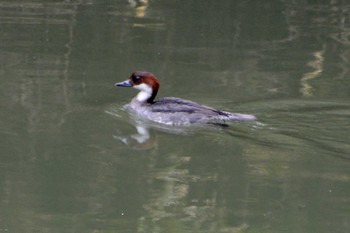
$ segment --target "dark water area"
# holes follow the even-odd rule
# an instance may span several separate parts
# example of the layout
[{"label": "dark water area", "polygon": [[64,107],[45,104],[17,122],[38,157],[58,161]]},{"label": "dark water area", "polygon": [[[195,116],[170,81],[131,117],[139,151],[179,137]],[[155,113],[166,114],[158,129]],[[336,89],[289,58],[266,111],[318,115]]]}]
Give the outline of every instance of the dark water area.
[{"label": "dark water area", "polygon": [[[232,1],[228,0],[212,1],[164,1],[158,0],[128,1],[124,0],[0,1],[0,101],[1,107],[0,139],[0,232],[235,232],[333,232],[345,233],[350,231],[350,5],[345,1]],[[228,111],[254,114],[259,120],[252,122],[234,122],[227,127],[179,128],[146,123],[134,118],[122,109],[137,92],[130,89],[116,89],[113,83],[126,80],[134,70],[146,70],[156,74],[162,84],[158,96],[176,96]]]}]

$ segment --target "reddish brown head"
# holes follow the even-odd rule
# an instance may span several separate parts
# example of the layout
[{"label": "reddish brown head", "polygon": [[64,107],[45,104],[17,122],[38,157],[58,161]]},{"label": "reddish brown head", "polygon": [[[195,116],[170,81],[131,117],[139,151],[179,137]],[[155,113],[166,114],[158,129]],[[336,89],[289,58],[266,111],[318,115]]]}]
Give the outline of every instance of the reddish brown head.
[{"label": "reddish brown head", "polygon": [[140,92],[137,96],[137,100],[141,102],[154,103],[154,100],[157,94],[158,90],[160,86],[158,80],[152,73],[144,71],[136,71],[131,74],[131,75],[129,79],[123,82],[118,83],[114,84],[117,86],[128,87],[132,87],[136,89],[140,90]]}]

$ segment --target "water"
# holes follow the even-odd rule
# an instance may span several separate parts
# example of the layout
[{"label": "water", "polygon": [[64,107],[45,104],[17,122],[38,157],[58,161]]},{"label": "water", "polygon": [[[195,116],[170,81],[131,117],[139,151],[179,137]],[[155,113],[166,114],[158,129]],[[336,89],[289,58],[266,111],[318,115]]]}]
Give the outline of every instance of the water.
[{"label": "water", "polygon": [[[350,5],[342,1],[317,2],[292,1],[213,1],[208,3],[201,1],[152,1],[146,6],[135,8],[126,1],[39,1],[0,1],[0,72],[1,88],[0,221],[0,232],[279,232],[350,232],[350,226],[350,145],[349,14]],[[258,122],[234,123],[227,128],[171,129],[147,124],[131,118],[121,107],[137,93],[133,90],[117,89],[112,84],[127,79],[133,70],[147,70],[156,74],[161,82],[160,96],[177,96],[229,111],[256,114]]]}]

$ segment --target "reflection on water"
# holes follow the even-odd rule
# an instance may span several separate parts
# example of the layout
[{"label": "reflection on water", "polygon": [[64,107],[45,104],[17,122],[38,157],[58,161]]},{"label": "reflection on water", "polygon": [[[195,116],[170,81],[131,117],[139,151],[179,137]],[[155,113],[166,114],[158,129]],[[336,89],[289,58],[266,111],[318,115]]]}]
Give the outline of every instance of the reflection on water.
[{"label": "reflection on water", "polygon": [[322,74],[323,70],[324,55],[324,51],[326,50],[322,49],[324,50],[314,52],[314,56],[315,60],[314,61],[310,61],[308,65],[314,69],[314,71],[306,73],[302,78],[301,81],[301,85],[302,85],[301,89],[301,93],[305,96],[312,96],[313,94],[313,89],[311,85],[309,84],[310,80],[314,79],[318,77]]},{"label": "reflection on water", "polygon": [[136,17],[141,18],[145,17],[146,11],[148,7],[149,1],[147,0],[129,0],[130,5],[135,8],[135,13]]},{"label": "reflection on water", "polygon": [[[258,232],[349,232],[350,155],[349,62],[349,4],[344,1],[319,2],[289,1],[225,1],[205,3],[201,1],[135,1],[148,3],[131,6],[128,1],[39,1],[0,1],[0,45],[1,115],[0,132],[1,142],[0,165],[0,232],[21,232],[36,231],[59,232]],[[177,96],[235,112],[251,112],[257,115],[259,122],[250,124],[237,122],[224,129],[202,129],[190,131],[157,128],[131,119],[121,111],[113,111],[129,101],[133,93],[123,93],[114,89],[113,84],[133,71],[140,69],[153,71],[161,76],[163,96]]]}]

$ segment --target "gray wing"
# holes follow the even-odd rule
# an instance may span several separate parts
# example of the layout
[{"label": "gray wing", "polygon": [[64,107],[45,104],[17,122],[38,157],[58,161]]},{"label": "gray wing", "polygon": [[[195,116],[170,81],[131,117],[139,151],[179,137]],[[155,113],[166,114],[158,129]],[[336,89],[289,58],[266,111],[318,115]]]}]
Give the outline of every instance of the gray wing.
[{"label": "gray wing", "polygon": [[[215,109],[204,105],[201,105],[192,101],[182,99],[173,97],[166,97],[159,100],[150,106],[152,106],[152,112],[157,114],[166,113],[168,118],[173,120],[182,119],[179,121],[186,121],[191,123],[198,122],[214,122],[237,121],[249,121],[257,119],[252,115],[236,113],[232,113]],[[185,112],[187,114],[181,114]]]},{"label": "gray wing", "polygon": [[201,105],[195,102],[178,98],[174,97],[167,97],[161,99],[153,104],[152,107],[154,112],[158,112],[177,113],[181,112],[188,113],[193,113],[191,114],[200,113],[205,114],[205,115],[214,117],[219,115],[226,116],[227,116],[227,113],[222,111],[217,110],[213,108],[207,106]]}]

